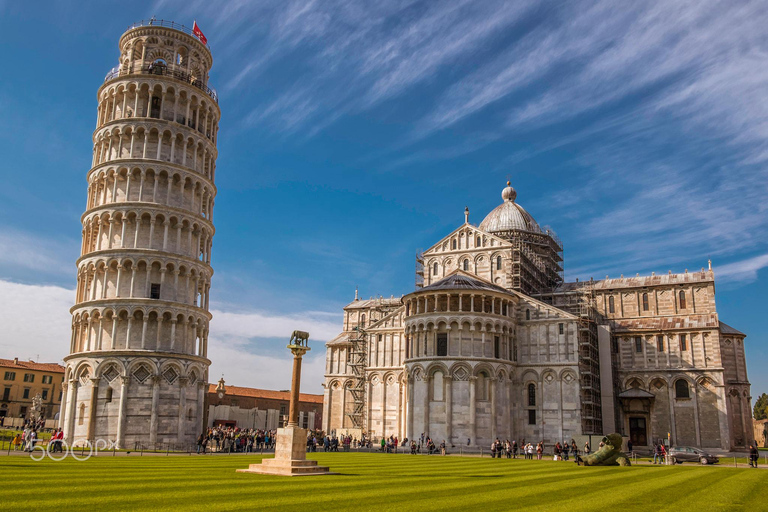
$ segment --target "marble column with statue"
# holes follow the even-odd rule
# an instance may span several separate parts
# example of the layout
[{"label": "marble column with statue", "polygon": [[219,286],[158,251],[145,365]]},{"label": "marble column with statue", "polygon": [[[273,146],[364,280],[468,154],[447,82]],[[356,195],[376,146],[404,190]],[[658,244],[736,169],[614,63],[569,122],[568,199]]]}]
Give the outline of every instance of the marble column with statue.
[{"label": "marble column with statue", "polygon": [[294,331],[287,347],[293,353],[293,367],[288,422],[286,426],[277,430],[275,454],[275,458],[265,459],[259,464],[252,464],[246,469],[238,469],[236,472],[264,474],[282,476],[305,476],[334,474],[325,466],[318,466],[317,460],[306,460],[308,430],[299,427],[298,422],[301,366],[302,358],[310,349],[308,345],[309,333],[301,331]]}]

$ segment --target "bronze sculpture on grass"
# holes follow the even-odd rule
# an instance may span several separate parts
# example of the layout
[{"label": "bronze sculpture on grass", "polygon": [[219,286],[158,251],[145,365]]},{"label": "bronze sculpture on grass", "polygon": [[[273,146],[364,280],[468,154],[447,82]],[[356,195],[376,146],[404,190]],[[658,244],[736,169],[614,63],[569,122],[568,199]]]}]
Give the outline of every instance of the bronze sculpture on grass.
[{"label": "bronze sculpture on grass", "polygon": [[615,433],[602,438],[603,446],[596,452],[583,457],[576,455],[576,463],[579,464],[583,462],[585,466],[631,466],[630,460],[621,450],[623,441],[621,434]]}]

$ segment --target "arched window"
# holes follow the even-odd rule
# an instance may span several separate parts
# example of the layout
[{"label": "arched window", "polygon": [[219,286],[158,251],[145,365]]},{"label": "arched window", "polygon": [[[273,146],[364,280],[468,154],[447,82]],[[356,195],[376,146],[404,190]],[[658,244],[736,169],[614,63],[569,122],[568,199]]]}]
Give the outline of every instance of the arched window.
[{"label": "arched window", "polygon": [[84,403],[81,403],[79,408],[79,412],[78,425],[83,425],[84,423],[85,407]]},{"label": "arched window", "polygon": [[536,388],[535,384],[531,383],[532,384],[529,384],[527,389],[528,391],[528,406],[531,407],[535,407],[536,405]]},{"label": "arched window", "polygon": [[686,309],[686,301],[685,292],[681,290],[679,293],[679,305],[680,309]]},{"label": "arched window", "polygon": [[468,271],[469,267],[469,260],[465,259],[463,262],[463,269],[464,271]]},{"label": "arched window", "polygon": [[526,311],[526,320],[530,320],[531,318],[530,310],[528,308]]},{"label": "arched window", "polygon": [[433,276],[437,276],[438,272],[438,264],[436,261],[433,266]]},{"label": "arched window", "polygon": [[485,401],[489,401],[489,379],[485,372],[481,372],[478,376],[477,381],[477,392],[478,400]]},{"label": "arched window", "polygon": [[609,313],[615,313],[615,305],[614,298],[615,297],[611,296],[609,298]]},{"label": "arched window", "polygon": [[502,266],[502,260],[501,256],[498,256],[496,262],[496,270],[501,270]]},{"label": "arched window", "polygon": [[457,249],[457,242],[455,238],[452,242],[452,249],[455,250]]},{"label": "arched window", "polygon": [[643,293],[642,296],[642,307],[643,311],[647,311],[649,310],[649,306],[648,293]]},{"label": "arched window", "polygon": [[690,398],[690,392],[688,383],[684,379],[680,379],[675,382],[675,390],[676,398],[680,399],[683,398]]},{"label": "arched window", "polygon": [[480,247],[481,245],[481,238],[482,237],[478,236],[476,238],[476,247]]}]

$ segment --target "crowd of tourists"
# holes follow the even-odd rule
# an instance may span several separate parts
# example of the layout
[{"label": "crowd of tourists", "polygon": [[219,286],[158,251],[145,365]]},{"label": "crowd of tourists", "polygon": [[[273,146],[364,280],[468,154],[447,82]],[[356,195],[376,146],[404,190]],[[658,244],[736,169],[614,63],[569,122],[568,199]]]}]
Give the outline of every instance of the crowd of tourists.
[{"label": "crowd of tourists", "polygon": [[243,452],[247,453],[256,451],[273,450],[275,445],[276,437],[276,430],[248,429],[240,429],[239,427],[215,426],[207,429],[206,433],[200,435],[197,440],[197,453],[205,454],[207,450],[213,452]]}]

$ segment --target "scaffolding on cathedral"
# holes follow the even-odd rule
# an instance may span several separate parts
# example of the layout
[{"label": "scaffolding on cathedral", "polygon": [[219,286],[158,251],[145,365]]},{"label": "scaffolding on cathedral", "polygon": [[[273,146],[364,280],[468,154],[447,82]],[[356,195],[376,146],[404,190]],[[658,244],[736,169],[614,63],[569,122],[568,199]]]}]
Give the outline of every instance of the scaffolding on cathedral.
[{"label": "scaffolding on cathedral", "polygon": [[546,293],[535,296],[541,300],[579,317],[577,325],[578,332],[580,387],[580,395],[582,423],[582,433],[586,435],[591,434],[602,434],[602,406],[598,341],[597,326],[598,314],[596,305],[593,281],[565,283]]},{"label": "scaffolding on cathedral", "polygon": [[354,379],[349,389],[353,399],[353,408],[352,412],[347,414],[353,424],[353,428],[365,430],[366,418],[366,405],[365,374],[367,363],[367,334],[362,326],[353,327],[354,335],[350,335],[349,340],[352,344],[350,355],[351,360],[349,366],[351,367]]}]

